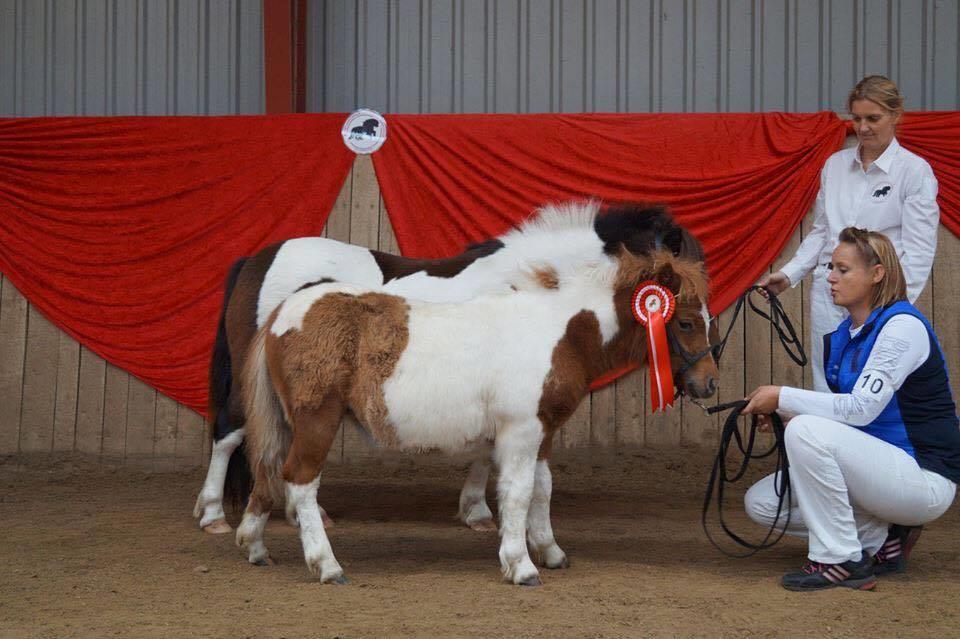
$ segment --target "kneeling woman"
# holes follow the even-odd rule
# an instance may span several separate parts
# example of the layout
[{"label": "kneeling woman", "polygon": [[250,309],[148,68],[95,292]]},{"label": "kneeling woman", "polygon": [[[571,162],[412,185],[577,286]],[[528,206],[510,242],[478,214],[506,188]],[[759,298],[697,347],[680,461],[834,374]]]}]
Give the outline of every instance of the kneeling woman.
[{"label": "kneeling woman", "polygon": [[[929,321],[906,300],[905,278],[894,248],[887,236],[850,227],[842,230],[828,276],[834,303],[847,309],[850,317],[824,339],[824,368],[831,394],[788,387],[761,386],[748,396],[750,402],[743,412],[764,415],[777,410],[796,415],[788,423],[785,434],[793,501],[787,533],[809,538],[808,560],[800,571],[786,574],[781,581],[789,590],[814,590],[839,586],[871,590],[875,585],[875,575],[902,569],[908,552],[922,525],[941,516],[952,503],[960,476],[960,432],[943,354]],[[752,486],[744,500],[751,519],[769,527],[776,514],[775,478],[771,475]]]}]

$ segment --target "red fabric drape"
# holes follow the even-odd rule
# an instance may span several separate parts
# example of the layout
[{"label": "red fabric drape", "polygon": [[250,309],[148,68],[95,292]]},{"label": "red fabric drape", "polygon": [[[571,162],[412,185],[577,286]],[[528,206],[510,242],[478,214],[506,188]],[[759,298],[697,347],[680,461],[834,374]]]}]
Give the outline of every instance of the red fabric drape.
[{"label": "red fabric drape", "polygon": [[819,186],[819,171],[827,157],[841,146],[846,126],[831,112],[807,114],[521,115],[389,115],[390,136],[385,146],[373,156],[380,187],[403,254],[434,258],[459,252],[465,243],[497,235],[544,203],[594,195],[608,201],[643,200],[670,204],[678,220],[694,232],[705,246],[712,282],[711,310],[716,312],[728,306],[777,256],[809,208]]},{"label": "red fabric drape", "polygon": [[941,222],[954,234],[960,236],[960,112],[907,112],[897,126],[897,137],[903,146],[916,153],[929,162],[938,180],[940,213]]},{"label": "red fabric drape", "polygon": [[233,260],[272,242],[320,232],[355,157],[344,146],[339,133],[345,114],[306,116],[0,119],[0,269],[45,316],[88,348],[176,400],[205,413],[208,365],[226,272]]}]

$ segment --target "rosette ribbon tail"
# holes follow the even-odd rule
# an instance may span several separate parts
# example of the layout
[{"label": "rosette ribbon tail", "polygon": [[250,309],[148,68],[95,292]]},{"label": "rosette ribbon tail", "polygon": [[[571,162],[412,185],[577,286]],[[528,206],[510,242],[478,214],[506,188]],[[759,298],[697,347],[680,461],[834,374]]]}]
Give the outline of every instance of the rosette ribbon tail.
[{"label": "rosette ribbon tail", "polygon": [[648,313],[647,330],[648,361],[651,395],[651,408],[653,412],[665,411],[666,407],[673,405],[674,393],[674,387],[670,357],[666,332],[666,323],[662,314],[658,310]]}]

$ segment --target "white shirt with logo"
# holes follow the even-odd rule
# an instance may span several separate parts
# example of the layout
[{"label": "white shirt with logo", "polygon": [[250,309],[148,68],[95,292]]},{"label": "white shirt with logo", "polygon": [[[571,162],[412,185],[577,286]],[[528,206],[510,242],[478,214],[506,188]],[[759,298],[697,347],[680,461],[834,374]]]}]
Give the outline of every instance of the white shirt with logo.
[{"label": "white shirt with logo", "polygon": [[900,146],[894,138],[883,154],[864,172],[858,147],[844,149],[830,156],[821,171],[821,186],[816,200],[813,227],[802,242],[795,255],[781,270],[795,287],[815,266],[828,264],[837,245],[840,231],[849,226],[880,232],[889,237],[896,249],[906,278],[908,299],[912,302],[920,295],[929,276],[936,250],[939,213],[937,202],[938,184],[930,165],[923,159]]}]

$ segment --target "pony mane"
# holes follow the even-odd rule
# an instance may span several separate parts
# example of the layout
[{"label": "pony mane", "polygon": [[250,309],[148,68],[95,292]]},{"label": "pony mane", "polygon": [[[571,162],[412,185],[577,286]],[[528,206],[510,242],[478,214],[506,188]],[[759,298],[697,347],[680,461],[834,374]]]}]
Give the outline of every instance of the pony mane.
[{"label": "pony mane", "polygon": [[691,259],[690,257],[674,255],[671,251],[661,249],[642,256],[637,256],[626,250],[622,250],[618,258],[620,263],[614,284],[615,290],[634,287],[643,279],[655,279],[664,267],[670,267],[679,280],[679,289],[675,292],[680,299],[706,301],[708,293],[708,279],[702,261]]},{"label": "pony mane", "polygon": [[596,199],[574,201],[548,204],[537,209],[517,227],[506,234],[503,239],[515,239],[519,236],[530,236],[568,230],[592,230],[595,221],[600,211],[600,201]]}]

